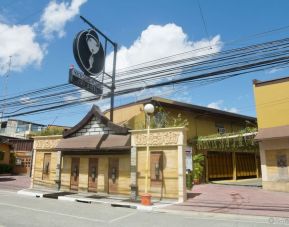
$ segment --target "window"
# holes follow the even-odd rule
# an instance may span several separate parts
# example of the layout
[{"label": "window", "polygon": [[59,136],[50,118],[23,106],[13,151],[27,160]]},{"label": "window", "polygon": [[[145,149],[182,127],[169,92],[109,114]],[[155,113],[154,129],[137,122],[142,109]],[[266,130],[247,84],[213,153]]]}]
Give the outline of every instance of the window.
[{"label": "window", "polygon": [[219,123],[216,123],[215,125],[217,129],[217,131],[219,134],[223,134],[227,132],[226,131],[224,125]]},{"label": "window", "polygon": [[162,151],[159,151],[155,152],[151,152],[150,159],[150,171],[151,185],[154,186],[161,185],[163,176],[163,153]]},{"label": "window", "polygon": [[22,132],[23,132],[27,131],[29,127],[28,126],[27,124],[19,124],[16,129],[16,131],[17,133]]},{"label": "window", "polygon": [[50,168],[51,160],[51,153],[45,153],[44,156],[43,163],[43,167],[42,178],[43,180],[48,179],[49,179]]}]

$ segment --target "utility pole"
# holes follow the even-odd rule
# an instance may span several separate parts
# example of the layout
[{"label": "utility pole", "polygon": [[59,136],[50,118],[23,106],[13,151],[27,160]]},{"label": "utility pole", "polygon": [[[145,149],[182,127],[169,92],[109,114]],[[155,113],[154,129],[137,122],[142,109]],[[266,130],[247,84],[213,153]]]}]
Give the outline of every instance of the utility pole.
[{"label": "utility pole", "polygon": [[6,99],[8,88],[8,78],[10,74],[12,60],[12,56],[9,56],[8,70],[5,76],[4,82],[3,97],[3,102],[1,114],[0,121],[0,128],[2,124],[2,120],[4,115],[6,104]]}]

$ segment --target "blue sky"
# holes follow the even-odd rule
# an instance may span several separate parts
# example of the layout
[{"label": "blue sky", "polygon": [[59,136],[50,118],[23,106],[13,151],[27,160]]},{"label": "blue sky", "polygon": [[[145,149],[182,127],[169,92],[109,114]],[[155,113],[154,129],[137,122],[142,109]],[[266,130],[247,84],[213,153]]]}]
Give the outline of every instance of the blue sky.
[{"label": "blue sky", "polygon": [[[79,14],[86,17],[121,46],[121,51],[118,60],[119,65],[133,65],[139,57],[139,61],[144,61],[184,51],[192,44],[199,45],[199,41],[208,42],[218,38],[219,47],[218,51],[288,37],[289,29],[271,33],[259,38],[242,40],[231,45],[232,41],[270,30],[289,25],[288,16],[289,1],[285,0],[273,1],[256,0],[252,1],[246,0],[233,1],[227,0],[210,1],[206,0],[199,0],[208,30],[209,38],[205,31],[197,0],[162,0],[154,1],[150,0],[142,1],[125,0],[121,1],[73,0],[66,1],[0,0],[0,78],[1,96],[3,96],[4,78],[3,76],[7,70],[10,55],[12,55],[12,68],[8,81],[8,97],[21,92],[64,83],[68,82],[68,69],[71,64],[76,64],[72,52],[72,42],[77,32],[88,27],[79,18]],[[246,115],[255,116],[254,99],[252,85],[252,79],[265,80],[288,75],[288,69],[282,69],[243,75],[239,77],[200,87],[183,86],[171,91],[159,90],[155,92],[156,96],[164,92],[164,97],[240,113]],[[90,108],[90,104],[77,107],[28,116],[21,116],[16,118],[47,124],[73,125],[79,121]],[[143,98],[142,96],[132,96],[128,98],[115,100],[117,105]],[[161,54],[149,49],[151,44],[157,45],[159,41],[161,45]],[[165,42],[160,41],[172,35],[172,40]],[[102,102],[101,105],[105,108],[106,104]]]}]

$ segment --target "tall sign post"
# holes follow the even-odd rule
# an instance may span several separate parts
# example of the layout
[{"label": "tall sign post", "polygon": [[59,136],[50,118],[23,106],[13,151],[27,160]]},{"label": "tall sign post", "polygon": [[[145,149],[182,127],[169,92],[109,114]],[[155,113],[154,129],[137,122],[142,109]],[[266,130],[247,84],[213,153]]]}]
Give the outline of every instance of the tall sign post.
[{"label": "tall sign post", "polygon": [[[109,38],[98,29],[90,22],[82,16],[80,17],[85,23],[89,25],[91,29],[80,31],[76,36],[73,43],[73,51],[75,59],[78,65],[82,72],[78,72],[77,70],[72,67],[69,71],[69,83],[73,84],[79,87],[100,97],[103,93],[103,89],[104,87],[110,91],[111,101],[110,116],[110,120],[113,121],[114,98],[115,86],[116,66],[117,44]],[[105,63],[107,52],[108,44],[112,45],[114,53],[113,54],[113,60],[112,71],[111,75],[105,71]],[[99,36],[104,40],[104,49],[101,42]],[[110,83],[104,79],[109,77]]]}]

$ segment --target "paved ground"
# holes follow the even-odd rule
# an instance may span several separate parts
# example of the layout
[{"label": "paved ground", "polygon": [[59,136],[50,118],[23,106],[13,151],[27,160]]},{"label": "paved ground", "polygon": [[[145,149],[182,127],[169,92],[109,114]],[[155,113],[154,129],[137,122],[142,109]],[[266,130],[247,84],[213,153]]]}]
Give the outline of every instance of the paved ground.
[{"label": "paved ground", "polygon": [[191,193],[189,193],[189,200],[183,203],[166,207],[166,209],[181,210],[187,211],[219,213],[230,214],[259,215],[277,217],[287,217],[289,223],[289,193],[275,192],[266,191],[260,188],[253,187],[235,186],[208,184],[202,185],[195,185]]},{"label": "paved ground", "polygon": [[16,191],[27,188],[31,187],[30,186],[31,179],[27,176],[0,176],[0,189],[5,189],[9,190]]},{"label": "paved ground", "polygon": [[257,217],[225,215],[221,214],[207,214],[192,213],[188,214],[184,213],[167,213],[139,211],[134,209],[118,208],[103,204],[91,204],[56,200],[52,199],[40,198],[18,195],[16,192],[0,190],[0,226],[63,226],[120,226],[128,227],[133,226],[172,227],[200,226],[205,227],[224,227],[228,226],[233,227],[249,227],[284,226],[289,224],[289,219],[279,218]]}]

